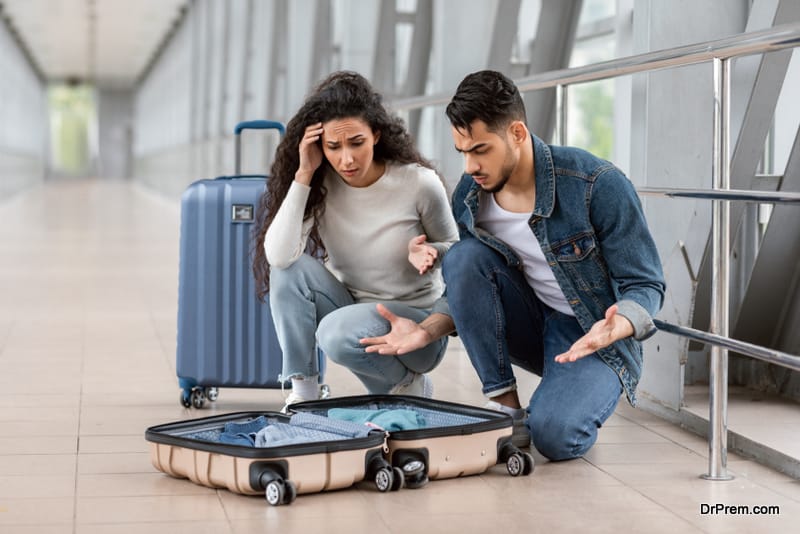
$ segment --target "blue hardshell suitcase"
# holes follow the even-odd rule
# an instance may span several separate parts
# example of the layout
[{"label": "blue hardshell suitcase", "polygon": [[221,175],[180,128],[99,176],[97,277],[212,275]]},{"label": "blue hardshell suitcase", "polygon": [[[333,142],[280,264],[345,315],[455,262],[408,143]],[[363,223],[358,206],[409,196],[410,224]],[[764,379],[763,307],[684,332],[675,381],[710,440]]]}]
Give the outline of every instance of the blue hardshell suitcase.
[{"label": "blue hardshell suitcase", "polygon": [[[236,175],[195,181],[182,194],[181,212],[178,319],[177,332],[177,374],[181,391],[181,404],[201,408],[207,400],[216,401],[219,387],[280,388],[279,376],[282,364],[282,353],[276,337],[268,299],[263,302],[257,298],[251,263],[252,236],[257,218],[258,201],[265,188],[267,175],[241,175],[240,138],[243,129],[276,129],[283,136],[284,126],[278,122],[259,120],[239,123],[235,128],[236,150]],[[319,368],[324,369],[324,359]]]}]

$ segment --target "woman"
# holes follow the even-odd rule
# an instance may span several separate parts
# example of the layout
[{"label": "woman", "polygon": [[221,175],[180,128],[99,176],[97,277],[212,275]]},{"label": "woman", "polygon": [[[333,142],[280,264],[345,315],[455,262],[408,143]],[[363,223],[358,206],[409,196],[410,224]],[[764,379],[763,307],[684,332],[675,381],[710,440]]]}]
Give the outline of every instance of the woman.
[{"label": "woman", "polygon": [[292,391],[285,404],[321,397],[316,344],[331,359],[349,368],[371,393],[399,393],[431,397],[433,388],[426,374],[442,359],[452,327],[438,262],[458,236],[444,187],[431,165],[417,151],[401,120],[388,114],[380,96],[360,74],[337,71],[318,86],[287,125],[286,135],[279,145],[259,212],[264,215],[258,230],[254,269],[262,298],[267,292],[283,357],[282,380],[292,379]]}]

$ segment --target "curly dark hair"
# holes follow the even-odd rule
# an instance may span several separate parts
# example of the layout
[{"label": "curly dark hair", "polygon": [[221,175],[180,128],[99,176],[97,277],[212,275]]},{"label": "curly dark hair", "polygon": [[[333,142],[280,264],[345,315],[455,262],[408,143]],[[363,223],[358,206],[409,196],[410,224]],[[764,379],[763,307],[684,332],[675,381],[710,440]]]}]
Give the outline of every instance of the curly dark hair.
[{"label": "curly dark hair", "polygon": [[[300,162],[299,147],[307,126],[317,123],[346,118],[359,118],[369,125],[373,132],[380,132],[380,137],[374,148],[373,159],[379,163],[394,162],[402,164],[415,163],[433,169],[431,163],[421,156],[402,119],[389,113],[382,103],[382,97],[361,74],[349,71],[340,71],[332,74],[315,87],[293,118],[288,122],[285,135],[277,148],[265,191],[259,201],[253,244],[253,269],[258,297],[263,300],[269,290],[270,267],[264,249],[264,238],[293,181]],[[323,184],[323,177],[333,168],[324,156],[323,161],[312,177],[310,194],[305,208],[304,221],[313,216],[314,221],[306,251],[313,256],[324,259],[327,254],[319,233],[318,222],[324,212],[326,189]]]}]

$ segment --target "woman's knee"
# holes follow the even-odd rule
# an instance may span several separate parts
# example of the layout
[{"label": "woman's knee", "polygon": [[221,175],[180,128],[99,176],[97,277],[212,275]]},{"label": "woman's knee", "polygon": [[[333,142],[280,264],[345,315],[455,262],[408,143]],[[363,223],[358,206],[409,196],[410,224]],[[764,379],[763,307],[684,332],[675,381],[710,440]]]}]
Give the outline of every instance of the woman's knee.
[{"label": "woman's knee", "polygon": [[344,364],[354,357],[362,357],[365,353],[364,346],[359,342],[362,338],[385,334],[387,329],[384,325],[379,325],[377,331],[374,324],[376,317],[380,318],[376,311],[373,315],[370,310],[375,305],[356,304],[340,308],[328,314],[320,321],[316,334],[318,347],[333,361]]},{"label": "woman's knee", "polygon": [[286,267],[282,268],[270,267],[270,297],[278,297],[298,292],[298,288],[307,285],[305,281],[307,277],[307,273],[310,267],[308,260],[315,261],[303,254],[299,259]]}]

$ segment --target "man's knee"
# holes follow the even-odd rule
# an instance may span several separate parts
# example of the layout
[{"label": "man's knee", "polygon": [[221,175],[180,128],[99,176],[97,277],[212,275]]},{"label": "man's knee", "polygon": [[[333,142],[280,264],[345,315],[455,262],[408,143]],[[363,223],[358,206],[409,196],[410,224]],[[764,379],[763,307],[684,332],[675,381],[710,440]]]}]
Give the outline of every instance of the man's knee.
[{"label": "man's knee", "polygon": [[595,443],[597,436],[597,427],[588,421],[582,421],[569,417],[560,418],[549,414],[531,413],[528,423],[530,429],[533,444],[539,453],[552,461],[567,460],[582,457]]},{"label": "man's knee", "polygon": [[445,255],[442,264],[442,273],[448,286],[454,285],[461,281],[465,281],[465,277],[475,272],[479,272],[480,267],[483,263],[482,258],[490,258],[497,253],[476,239],[472,238],[468,238],[457,242],[451,247]]}]

